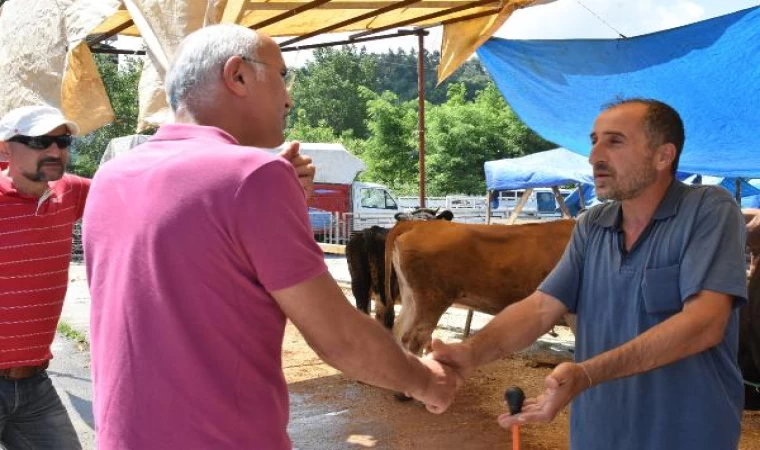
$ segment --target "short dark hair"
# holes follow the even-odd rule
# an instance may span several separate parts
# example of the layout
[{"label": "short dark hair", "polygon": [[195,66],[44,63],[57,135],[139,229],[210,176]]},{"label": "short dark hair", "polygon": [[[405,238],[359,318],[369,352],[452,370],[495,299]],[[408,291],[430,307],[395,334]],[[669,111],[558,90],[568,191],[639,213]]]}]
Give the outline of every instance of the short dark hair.
[{"label": "short dark hair", "polygon": [[672,166],[672,173],[675,175],[685,140],[685,132],[683,122],[679,114],[674,108],[663,102],[654,99],[638,98],[630,98],[616,101],[604,106],[603,110],[608,110],[623,105],[636,103],[645,105],[647,108],[647,112],[644,118],[644,125],[651,149],[666,143],[672,143],[676,149],[676,154]]}]

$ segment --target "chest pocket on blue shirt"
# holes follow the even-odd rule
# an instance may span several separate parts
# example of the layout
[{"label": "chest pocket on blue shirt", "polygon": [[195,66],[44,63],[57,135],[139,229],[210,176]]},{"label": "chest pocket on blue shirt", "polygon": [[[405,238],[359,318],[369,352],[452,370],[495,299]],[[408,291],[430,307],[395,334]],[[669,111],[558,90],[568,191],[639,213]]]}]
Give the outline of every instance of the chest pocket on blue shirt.
[{"label": "chest pocket on blue shirt", "polygon": [[668,266],[670,267],[645,269],[642,284],[642,292],[645,311],[649,314],[672,314],[681,311],[683,306],[681,299],[679,284],[680,270],[680,265]]}]

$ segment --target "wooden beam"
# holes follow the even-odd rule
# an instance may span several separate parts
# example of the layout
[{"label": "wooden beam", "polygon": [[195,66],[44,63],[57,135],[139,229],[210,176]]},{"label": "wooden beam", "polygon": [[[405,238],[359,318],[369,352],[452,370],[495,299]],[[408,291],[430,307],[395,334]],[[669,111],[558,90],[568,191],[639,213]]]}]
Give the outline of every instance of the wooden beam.
[{"label": "wooden beam", "polygon": [[359,38],[394,28],[402,27],[407,25],[429,20],[466,10],[493,4],[499,3],[499,0],[477,0],[479,1],[470,2],[456,7],[433,13],[408,19],[381,27],[372,29],[351,35],[348,39],[355,39]]},{"label": "wooden beam", "polygon": [[280,49],[282,52],[297,51],[341,45],[348,45],[371,41],[386,39],[396,38],[404,36],[417,35],[421,32],[428,34],[425,30],[399,30],[395,33],[377,36],[373,36],[351,40],[343,40],[317,44],[289,46]]},{"label": "wooden beam", "polygon": [[312,1],[273,17],[252,25],[248,28],[255,29],[259,29],[293,17],[303,12],[313,9],[330,2],[332,0],[314,0]]},{"label": "wooden beam", "polygon": [[741,178],[736,178],[735,183],[735,199],[738,205],[741,206]]},{"label": "wooden beam", "polygon": [[108,32],[93,36],[92,39],[86,39],[87,43],[90,48],[109,38],[114,36],[119,33],[129,28],[134,25],[134,21],[130,19],[122,24],[108,31]]},{"label": "wooden beam", "polygon": [[508,225],[513,225],[516,221],[520,213],[525,205],[532,194],[533,190],[532,188],[527,188],[524,192],[515,208],[511,214],[507,222]]},{"label": "wooden beam", "polygon": [[555,198],[559,206],[562,213],[563,218],[570,218],[571,216],[568,208],[565,203],[563,198],[557,186],[553,186],[552,189],[554,193]]},{"label": "wooden beam", "polygon": [[337,29],[371,18],[376,17],[387,12],[406,7],[420,2],[422,0],[403,0],[361,15],[325,27],[295,38],[286,41],[280,44],[281,47],[289,45],[321,34],[330,32]]},{"label": "wooden beam", "polygon": [[244,14],[245,7],[248,3],[248,0],[227,0],[227,3],[225,7],[221,21],[221,23],[228,23],[235,24],[239,23],[242,18]]},{"label": "wooden beam", "polygon": [[108,48],[96,47],[90,49],[92,53],[97,54],[107,54],[126,55],[141,56],[147,53],[143,50],[132,50],[124,49]]},{"label": "wooden beam", "polygon": [[318,246],[322,249],[323,253],[338,254],[345,255],[345,245],[333,244],[322,243],[318,243]]},{"label": "wooden beam", "polygon": [[[332,10],[376,10],[396,5],[398,1],[343,2],[339,1],[335,1],[319,6],[319,9]],[[304,2],[269,2],[267,3],[255,3],[255,11],[289,11],[304,5]],[[463,1],[429,1],[425,0],[408,7],[412,9],[447,9],[456,7],[462,5]]]},{"label": "wooden beam", "polygon": [[500,7],[495,9],[485,11],[451,19],[446,20],[441,23],[441,25],[448,25],[478,18],[485,17],[497,14],[501,11]]}]

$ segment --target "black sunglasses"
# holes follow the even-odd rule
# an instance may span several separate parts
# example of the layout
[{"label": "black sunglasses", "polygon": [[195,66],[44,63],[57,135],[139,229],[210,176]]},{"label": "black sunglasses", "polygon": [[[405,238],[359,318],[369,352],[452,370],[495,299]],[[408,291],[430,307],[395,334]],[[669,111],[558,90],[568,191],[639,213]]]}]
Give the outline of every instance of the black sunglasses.
[{"label": "black sunglasses", "polygon": [[72,144],[73,138],[71,135],[50,136],[45,135],[41,136],[29,136],[17,135],[7,140],[10,142],[15,142],[20,143],[34,150],[47,150],[54,142],[61,149],[67,149]]}]

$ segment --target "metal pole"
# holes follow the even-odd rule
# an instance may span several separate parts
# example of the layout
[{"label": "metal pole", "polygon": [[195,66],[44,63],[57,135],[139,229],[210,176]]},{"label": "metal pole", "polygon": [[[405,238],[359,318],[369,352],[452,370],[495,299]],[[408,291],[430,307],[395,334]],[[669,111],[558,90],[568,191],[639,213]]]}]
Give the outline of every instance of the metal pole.
[{"label": "metal pole", "polygon": [[425,32],[421,30],[418,34],[418,99],[419,103],[418,112],[419,166],[420,202],[420,207],[426,207],[425,200],[426,196],[425,189],[425,95],[424,52],[424,38]]}]

